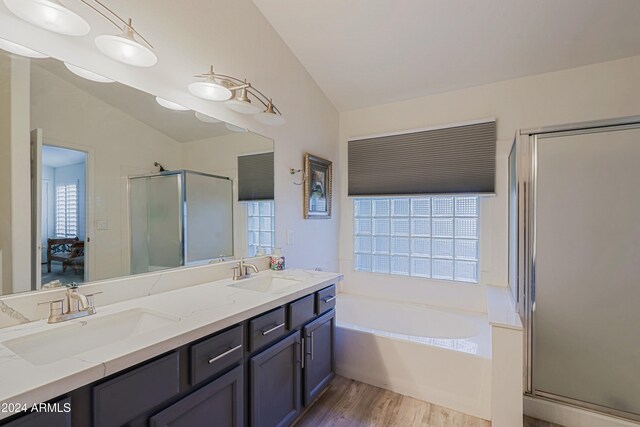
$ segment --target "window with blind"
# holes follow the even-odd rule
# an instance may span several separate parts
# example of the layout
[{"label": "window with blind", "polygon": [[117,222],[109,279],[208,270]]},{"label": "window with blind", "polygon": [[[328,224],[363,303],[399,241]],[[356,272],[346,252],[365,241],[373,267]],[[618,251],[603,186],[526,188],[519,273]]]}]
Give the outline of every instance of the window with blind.
[{"label": "window with blind", "polygon": [[475,196],[433,196],[429,197],[354,198],[354,239],[354,269],[359,271],[478,283],[478,240],[479,198]]},{"label": "window with blind", "polygon": [[352,197],[434,194],[493,194],[495,190],[496,132],[496,124],[495,120],[406,133],[352,140],[348,142],[348,195]]},{"label": "window with blind", "polygon": [[495,192],[496,138],[496,120],[489,119],[409,132],[349,140],[348,145],[348,195],[354,199],[354,270],[361,271],[477,283],[479,279],[479,195],[491,195]]},{"label": "window with blind", "polygon": [[78,184],[56,185],[56,205],[55,209],[56,219],[56,235],[59,237],[77,237],[78,231]]}]

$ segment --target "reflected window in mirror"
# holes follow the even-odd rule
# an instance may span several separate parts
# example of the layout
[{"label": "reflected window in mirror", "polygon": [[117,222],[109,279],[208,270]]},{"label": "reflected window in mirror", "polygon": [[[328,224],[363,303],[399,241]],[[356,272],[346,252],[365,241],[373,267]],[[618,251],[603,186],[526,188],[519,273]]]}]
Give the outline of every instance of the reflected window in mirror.
[{"label": "reflected window in mirror", "polygon": [[246,203],[247,209],[247,242],[248,240],[247,254],[249,257],[265,255],[271,254],[275,245],[275,234],[274,227],[275,223],[274,206],[274,200],[269,201],[251,202]]}]

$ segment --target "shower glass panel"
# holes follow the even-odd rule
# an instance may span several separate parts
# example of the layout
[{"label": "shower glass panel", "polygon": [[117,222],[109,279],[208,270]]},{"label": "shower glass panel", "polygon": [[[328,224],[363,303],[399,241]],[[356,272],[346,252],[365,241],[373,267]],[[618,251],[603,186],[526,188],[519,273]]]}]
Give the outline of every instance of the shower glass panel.
[{"label": "shower glass panel", "polygon": [[535,278],[533,302],[533,332],[532,369],[534,394],[550,397],[635,419],[640,419],[640,327],[640,280],[640,199],[637,192],[640,187],[640,129],[627,127],[616,130],[606,129],[538,135],[534,147],[537,155],[535,201]]},{"label": "shower glass panel", "polygon": [[186,253],[187,262],[195,262],[233,255],[232,225],[233,221],[232,200],[232,188],[231,181],[227,179],[213,179],[209,176],[196,173],[187,172],[185,176],[186,208],[187,219],[186,236]]},{"label": "shower glass panel", "polygon": [[131,268],[133,274],[153,271],[177,267],[183,265],[182,240],[182,202],[181,197],[182,175],[163,175],[131,179],[130,184],[131,228]]},{"label": "shower glass panel", "polygon": [[229,178],[181,170],[146,176],[134,177],[129,178],[131,245],[131,274],[142,273],[178,267],[222,257],[229,257],[233,255],[233,207],[232,182]]}]

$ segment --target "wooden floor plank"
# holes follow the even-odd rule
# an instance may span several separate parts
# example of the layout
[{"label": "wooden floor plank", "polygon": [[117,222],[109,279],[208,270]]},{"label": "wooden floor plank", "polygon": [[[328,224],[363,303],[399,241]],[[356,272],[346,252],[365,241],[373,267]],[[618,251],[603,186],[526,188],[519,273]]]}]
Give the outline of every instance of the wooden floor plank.
[{"label": "wooden floor plank", "polygon": [[336,377],[327,390],[298,421],[296,427],[303,427],[332,426],[339,427],[490,427],[490,422],[460,413],[386,390],[341,377]]},{"label": "wooden floor plank", "polygon": [[[366,384],[336,376],[326,391],[305,413],[296,423],[296,427],[456,427],[491,427],[491,422],[426,402]],[[563,427],[547,422],[524,417],[524,427]]]}]

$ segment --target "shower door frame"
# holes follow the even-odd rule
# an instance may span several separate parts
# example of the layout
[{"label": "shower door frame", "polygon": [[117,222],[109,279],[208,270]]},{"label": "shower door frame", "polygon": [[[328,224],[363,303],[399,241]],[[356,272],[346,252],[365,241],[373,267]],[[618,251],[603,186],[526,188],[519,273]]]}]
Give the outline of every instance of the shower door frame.
[{"label": "shower door frame", "polygon": [[517,257],[518,273],[515,277],[517,281],[517,310],[525,327],[524,352],[524,391],[525,395],[570,405],[591,411],[634,421],[640,421],[640,414],[631,413],[542,391],[536,390],[533,376],[534,318],[536,279],[536,209],[537,173],[537,147],[539,139],[606,132],[618,130],[640,129],[640,116],[627,117],[522,130],[517,133],[514,141],[516,157],[517,214],[518,229],[516,242],[518,246]]},{"label": "shower door frame", "polygon": [[[193,262],[188,259],[187,252],[188,239],[187,232],[188,225],[187,208],[186,175],[191,174],[229,181],[231,186],[231,199],[230,203],[231,209],[231,227],[232,231],[231,240],[231,244],[232,252],[231,257],[235,256],[234,249],[235,245],[234,238],[235,221],[234,216],[234,195],[233,180],[228,177],[185,169],[171,171],[165,171],[148,174],[130,176],[127,181],[127,191],[130,204],[131,192],[130,184],[132,179],[165,177],[170,176],[178,176],[178,184],[180,196],[180,204],[181,204],[179,221],[180,237],[180,266],[171,268],[180,268],[189,266],[189,262]],[[130,258],[131,258],[132,246],[131,235],[129,241]],[[129,210],[129,230],[131,230],[131,213]]]}]

